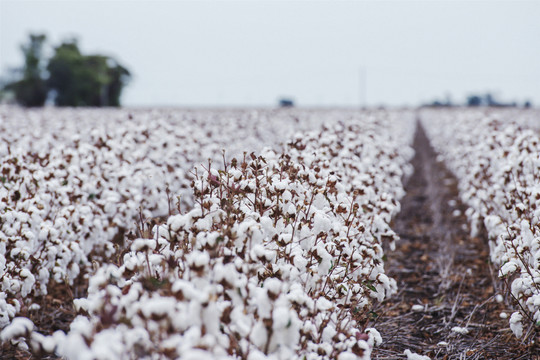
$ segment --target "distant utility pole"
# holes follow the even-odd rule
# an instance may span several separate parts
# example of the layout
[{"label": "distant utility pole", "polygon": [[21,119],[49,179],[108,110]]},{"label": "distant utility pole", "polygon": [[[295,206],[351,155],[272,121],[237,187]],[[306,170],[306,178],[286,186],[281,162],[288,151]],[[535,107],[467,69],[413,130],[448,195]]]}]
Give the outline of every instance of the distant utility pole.
[{"label": "distant utility pole", "polygon": [[367,106],[366,100],[367,100],[366,76],[366,67],[364,66],[360,66],[359,73],[359,97],[360,105],[359,103],[360,108]]}]

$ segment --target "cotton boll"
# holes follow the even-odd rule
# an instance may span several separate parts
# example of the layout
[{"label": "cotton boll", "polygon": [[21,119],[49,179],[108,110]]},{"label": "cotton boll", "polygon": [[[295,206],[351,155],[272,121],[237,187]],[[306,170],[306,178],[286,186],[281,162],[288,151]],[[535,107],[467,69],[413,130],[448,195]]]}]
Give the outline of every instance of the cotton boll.
[{"label": "cotton boll", "polygon": [[7,223],[7,224],[11,224],[15,221],[15,217],[14,216],[13,211],[8,211],[3,214],[3,221]]},{"label": "cotton boll", "polygon": [[156,247],[156,241],[152,239],[144,239],[138,238],[140,239],[135,239],[131,246],[131,250],[134,251],[150,251],[155,249]]},{"label": "cotton boll", "polygon": [[328,202],[322,193],[317,193],[314,198],[313,200],[312,207],[314,209],[319,209],[323,210],[324,208],[328,206]]},{"label": "cotton boll", "polygon": [[288,299],[291,303],[296,303],[304,306],[308,308],[313,308],[313,299],[308,295],[306,293],[304,289],[301,285],[297,283],[290,284],[290,289],[286,295]]},{"label": "cotton boll", "polygon": [[326,298],[320,297],[322,298],[318,298],[316,302],[317,308],[317,309],[321,311],[325,311],[329,310],[333,308],[333,304],[328,300]]},{"label": "cotton boll", "polygon": [[510,319],[509,324],[510,322],[510,328],[514,334],[519,340],[523,334],[523,326],[522,321],[523,317],[519,312],[515,312],[511,315]]},{"label": "cotton boll", "polygon": [[243,174],[241,173],[243,172],[238,169],[234,168],[231,168],[229,171],[229,173],[235,181],[237,181],[241,179]]},{"label": "cotton boll", "polygon": [[188,225],[190,218],[186,215],[176,215],[168,218],[167,224],[173,232],[176,232]]},{"label": "cotton boll", "polygon": [[526,220],[522,220],[521,223],[521,233],[523,244],[523,246],[529,247],[529,248],[533,247],[535,243],[535,239],[533,234],[530,229],[530,225],[528,221]]},{"label": "cotton boll", "polygon": [[283,191],[287,189],[288,183],[285,181],[276,181],[274,184],[274,189],[278,191]]},{"label": "cotton boll", "polygon": [[252,295],[253,301],[253,305],[257,308],[257,312],[260,317],[264,319],[265,318],[269,319],[271,316],[273,305],[271,299],[269,295],[269,291],[265,291],[259,288],[255,288]]},{"label": "cotton boll", "polygon": [[122,355],[124,348],[124,343],[122,337],[122,333],[125,331],[120,331],[113,329],[106,329],[94,335],[92,344],[90,345],[92,356],[99,359],[110,360],[118,359],[123,357]]},{"label": "cotton boll", "polygon": [[241,337],[246,337],[250,334],[251,330],[251,321],[248,316],[244,313],[242,307],[235,307],[231,313],[231,319],[233,319],[233,323],[231,325],[231,329],[237,331]]},{"label": "cotton boll", "polygon": [[12,320],[10,324],[3,329],[0,334],[0,338],[5,342],[22,336],[26,336],[32,332],[34,328],[34,324],[30,319],[23,317],[17,317]]},{"label": "cotton boll", "polygon": [[158,266],[164,263],[165,261],[163,255],[159,254],[150,254],[148,259],[151,265],[156,266]]},{"label": "cotton boll", "polygon": [[327,342],[323,342],[319,344],[319,348],[318,351],[321,351],[324,355],[328,355],[332,353],[333,349],[332,344]]},{"label": "cotton boll", "polygon": [[288,204],[287,208],[286,209],[286,213],[290,215],[295,215],[297,212],[296,206],[293,204]]},{"label": "cotton boll", "polygon": [[[338,355],[337,360],[358,360],[358,356],[356,354],[346,351],[348,352],[342,352]],[[362,358],[364,358],[363,356]]]},{"label": "cotton boll", "polygon": [[33,287],[35,283],[35,278],[31,272],[27,269],[23,269],[20,273],[20,275],[23,280],[23,284],[21,288],[21,293],[23,297],[26,297],[33,289]]},{"label": "cotton boll", "polygon": [[210,261],[210,257],[208,253],[199,251],[195,251],[187,255],[187,261],[193,269],[197,270],[198,269],[206,267],[209,263]]},{"label": "cotton boll", "polygon": [[514,261],[510,261],[508,262],[502,266],[499,272],[499,277],[502,277],[510,275],[517,271],[519,267]]},{"label": "cotton boll", "polygon": [[334,324],[329,323],[323,330],[322,335],[322,340],[326,342],[330,343],[332,342],[332,338],[338,333],[333,325]]},{"label": "cotton boll", "polygon": [[293,262],[300,272],[303,273],[305,272],[309,261],[300,254],[299,255],[295,255],[293,258]]},{"label": "cotton boll", "polygon": [[266,355],[261,351],[257,349],[251,349],[249,353],[247,359],[248,360],[267,360],[270,358]]},{"label": "cotton boll", "polygon": [[273,339],[275,344],[287,345],[293,347],[297,344],[300,335],[299,330],[301,323],[298,319],[295,311],[289,309],[289,304],[285,301],[280,301],[281,304],[274,309],[273,316],[273,326],[275,339]]},{"label": "cotton boll", "polygon": [[192,348],[183,352],[181,356],[181,359],[186,360],[194,360],[207,359],[211,359],[215,357],[209,352],[201,349]]},{"label": "cotton boll", "polygon": [[211,229],[212,225],[212,218],[207,216],[205,217],[200,219],[196,221],[194,225],[198,230],[203,231],[207,231]]},{"label": "cotton boll", "polygon": [[407,349],[403,353],[407,356],[407,360],[431,360],[430,357],[421,355],[413,352],[411,350]]},{"label": "cotton boll", "polygon": [[[278,243],[290,244],[291,243],[293,239],[292,237],[292,233],[283,233],[278,236]],[[287,231],[287,232],[289,231],[285,230],[283,231]]]},{"label": "cotton boll", "polygon": [[20,290],[22,286],[21,281],[20,281],[17,279],[10,279],[6,277],[4,277],[3,286],[4,288],[9,290],[12,293],[18,293]]},{"label": "cotton boll", "polygon": [[314,235],[315,234],[316,235],[322,232],[324,233],[329,231],[331,228],[331,223],[329,219],[324,213],[317,211],[314,216],[313,219],[313,225],[312,230]]},{"label": "cotton boll", "polygon": [[292,194],[289,190],[285,190],[281,196],[282,200],[283,198],[284,203],[290,202],[292,199]]},{"label": "cotton boll", "polygon": [[254,326],[249,338],[252,343],[260,349],[263,349],[266,343],[269,339],[268,338],[268,333],[265,327],[261,322],[257,322]]},{"label": "cotton boll", "polygon": [[45,336],[39,333],[35,332],[33,332],[31,337],[30,344],[33,351],[38,352],[42,349],[46,352],[51,353],[53,352],[56,346],[56,342],[54,338],[51,336]]},{"label": "cotton boll", "polygon": [[323,244],[320,241],[317,245],[316,250],[318,256],[322,259],[318,267],[318,274],[322,276],[324,276],[328,275],[329,271],[330,270],[333,258],[332,257],[325,248]]},{"label": "cotton boll", "polygon": [[377,346],[381,345],[383,341],[382,337],[378,331],[374,328],[368,328],[364,331],[369,335],[369,339],[368,342],[370,345],[371,346]]},{"label": "cotton boll", "polygon": [[88,299],[81,298],[83,299],[75,299],[74,298],[73,303],[75,310],[75,311],[79,312],[81,310],[88,311],[89,307],[89,303]]},{"label": "cotton boll", "polygon": [[176,303],[176,299],[171,297],[161,297],[157,296],[146,300],[141,308],[142,312],[146,318],[150,318],[154,315],[163,316],[174,312],[175,305]]},{"label": "cotton boll", "polygon": [[452,328],[451,331],[462,335],[466,335],[470,332],[469,331],[466,327],[462,327],[456,326]]}]

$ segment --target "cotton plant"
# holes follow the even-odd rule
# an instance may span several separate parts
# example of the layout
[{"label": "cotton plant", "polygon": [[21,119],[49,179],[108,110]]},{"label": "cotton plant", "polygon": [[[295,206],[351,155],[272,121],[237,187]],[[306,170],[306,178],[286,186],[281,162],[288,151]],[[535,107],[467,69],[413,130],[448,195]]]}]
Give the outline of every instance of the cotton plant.
[{"label": "cotton plant", "polygon": [[424,112],[421,117],[433,144],[458,179],[462,199],[469,207],[466,213],[475,230],[483,223],[489,235],[491,261],[499,267],[499,277],[508,282],[509,295],[517,302],[517,311],[510,317],[510,327],[518,339],[530,333],[530,329],[540,324],[540,209],[540,172],[540,139],[537,132],[527,127],[518,115],[514,120],[502,114],[505,121],[501,121],[497,112],[487,112],[457,110],[444,113]]}]

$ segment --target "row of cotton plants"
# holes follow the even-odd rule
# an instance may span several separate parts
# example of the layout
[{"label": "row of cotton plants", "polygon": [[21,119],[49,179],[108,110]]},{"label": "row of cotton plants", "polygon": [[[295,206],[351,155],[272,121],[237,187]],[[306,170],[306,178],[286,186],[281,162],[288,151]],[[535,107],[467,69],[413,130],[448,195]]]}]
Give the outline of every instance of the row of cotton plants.
[{"label": "row of cotton plants", "polygon": [[[289,111],[269,110],[186,110],[180,111],[161,109],[147,110],[127,109],[64,109],[48,108],[37,110],[30,110],[0,105],[0,156],[28,154],[37,158],[31,161],[46,162],[51,152],[60,150],[69,153],[56,155],[71,157],[73,152],[84,157],[87,151],[106,152],[117,159],[105,159],[97,163],[88,162],[91,167],[109,167],[114,170],[118,162],[140,168],[136,170],[142,177],[160,185],[160,189],[168,186],[173,193],[186,195],[185,204],[190,205],[190,191],[181,191],[188,188],[192,179],[189,173],[194,165],[212,159],[215,163],[222,162],[224,149],[228,158],[240,155],[245,151],[261,150],[263,146],[278,144],[295,132],[318,127],[324,122],[334,119],[330,111],[293,110]],[[151,195],[144,208],[165,216],[168,206],[166,198],[160,194],[157,198]],[[150,193],[151,185],[144,185]]]},{"label": "row of cotton plants", "polygon": [[259,156],[254,153],[233,159],[223,169],[212,165],[200,167],[194,172],[193,207],[154,227],[152,233],[127,242],[129,249],[119,264],[104,264],[91,276],[87,297],[74,302],[80,313],[67,334],[59,332],[47,337],[33,331],[33,325],[28,319],[18,318],[1,333],[4,340],[25,341],[34,352],[45,351],[75,359],[98,358],[239,358],[246,359],[337,358],[344,359],[369,358],[372,346],[382,340],[376,329],[366,329],[367,314],[373,301],[381,300],[396,290],[395,282],[384,274],[382,242],[392,243],[397,237],[388,224],[399,209],[398,199],[403,195],[402,178],[410,173],[411,149],[407,146],[412,139],[414,120],[410,113],[381,113],[352,116],[348,114],[316,131],[303,133],[292,138],[283,151],[264,150]]},{"label": "row of cotton plants", "polygon": [[[136,237],[140,230],[135,224],[136,219],[144,219],[167,214],[178,205],[191,206],[192,201],[189,189],[193,177],[190,173],[195,164],[223,161],[223,148],[228,153],[238,153],[239,149],[256,150],[263,143],[272,144],[282,141],[283,134],[317,124],[321,118],[308,112],[244,111],[233,110],[220,112],[215,111],[91,110],[58,109],[28,110],[11,107],[0,107],[0,260],[0,327],[4,327],[21,311],[38,308],[33,299],[48,292],[49,287],[59,283],[81,281],[94,266],[105,260],[109,261],[124,248],[127,239]],[[178,197],[188,200],[178,202]]]},{"label": "row of cotton plants", "polygon": [[517,123],[509,120],[500,121],[501,116],[493,109],[486,114],[478,111],[454,110],[442,112],[426,111],[421,113],[422,122],[434,146],[457,177],[462,200],[470,207],[467,214],[475,229],[484,224],[489,236],[492,262],[500,267],[499,276],[509,282],[509,293],[516,301],[516,310],[510,318],[510,327],[518,338],[529,336],[535,327],[540,324],[540,139],[538,133],[519,124],[523,120],[519,118]]}]

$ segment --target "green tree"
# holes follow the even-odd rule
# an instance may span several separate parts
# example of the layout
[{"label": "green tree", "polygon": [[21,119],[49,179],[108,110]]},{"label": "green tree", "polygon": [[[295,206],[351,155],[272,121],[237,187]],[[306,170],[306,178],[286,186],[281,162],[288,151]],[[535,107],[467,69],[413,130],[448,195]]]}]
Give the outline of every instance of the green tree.
[{"label": "green tree", "polygon": [[122,89],[128,82],[130,78],[130,72],[120,65],[112,58],[101,55],[82,55],[75,40],[70,40],[55,48],[55,52],[47,67],[49,74],[47,85],[55,93],[55,104],[59,106],[119,106]]},{"label": "green tree", "polygon": [[24,67],[15,70],[11,81],[3,80],[0,84],[0,98],[8,98],[13,97],[18,104],[29,107],[34,106],[43,106],[49,94],[57,106],[119,106],[121,94],[123,89],[129,81],[131,76],[128,70],[111,57],[100,55],[83,55],[79,49],[77,40],[70,40],[62,43],[54,49],[54,54],[48,61],[43,58],[43,49],[46,39],[45,35],[31,34],[28,43],[21,46],[25,59]]},{"label": "green tree", "polygon": [[108,68],[109,81],[107,89],[107,105],[112,106],[120,106],[120,98],[122,91],[124,87],[129,81],[131,77],[130,72],[126,68],[119,64],[113,61],[113,65]]},{"label": "green tree", "polygon": [[46,36],[42,34],[30,34],[29,43],[21,46],[21,49],[24,55],[25,61],[22,71],[22,79],[6,84],[5,89],[13,92],[15,96],[15,100],[21,105],[29,107],[43,106],[47,97],[47,87],[43,77],[43,46],[46,40]]},{"label": "green tree", "polygon": [[79,73],[83,71],[83,57],[79,50],[77,43],[75,40],[66,42],[55,48],[55,54],[49,61],[47,68],[49,75],[47,82],[48,88],[53,91],[56,106],[81,106],[85,105],[79,101],[78,89],[81,85],[77,84],[77,80],[80,76]]}]

